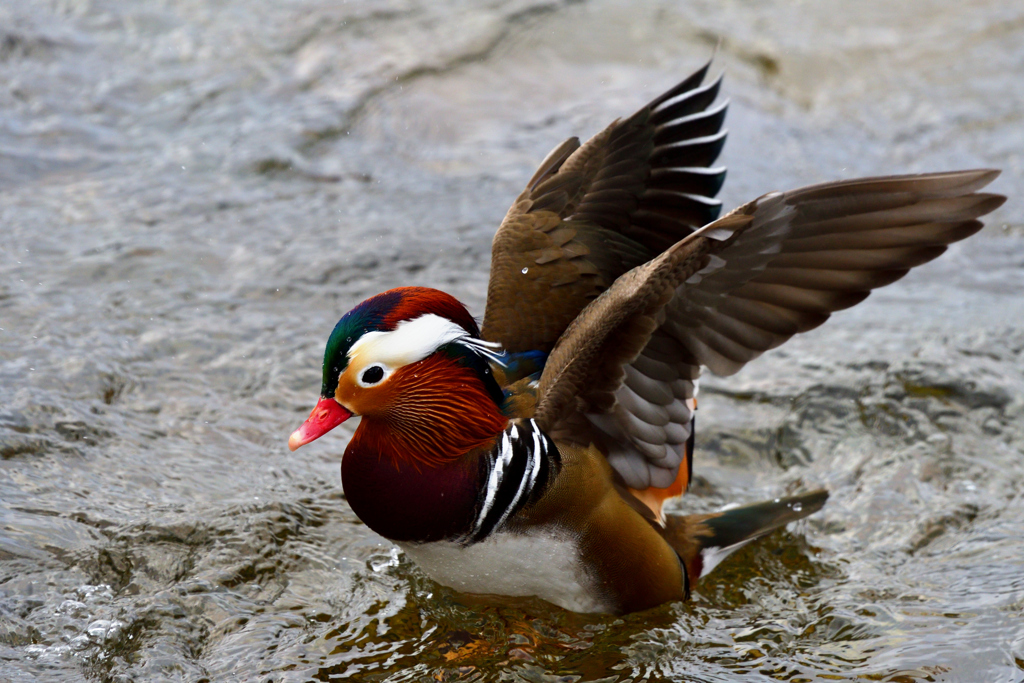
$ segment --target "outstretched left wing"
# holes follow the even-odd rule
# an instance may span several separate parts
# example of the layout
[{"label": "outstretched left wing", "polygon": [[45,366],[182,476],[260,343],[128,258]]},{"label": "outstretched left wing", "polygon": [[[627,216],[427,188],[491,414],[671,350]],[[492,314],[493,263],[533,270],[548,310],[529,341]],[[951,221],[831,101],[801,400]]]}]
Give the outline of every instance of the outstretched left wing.
[{"label": "outstretched left wing", "polygon": [[676,483],[690,433],[691,414],[687,404],[702,366],[720,374],[732,374],[763,352],[823,323],[833,312],[861,302],[875,288],[894,282],[914,267],[936,258],[952,243],[981,230],[979,218],[1001,205],[1006,197],[978,192],[998,175],[998,171],[978,170],[842,181],[762,196],[685,238],[652,261],[627,272],[578,316],[551,352],[540,381],[536,420],[546,432],[585,419],[603,440],[611,463],[632,489],[664,488]]}]

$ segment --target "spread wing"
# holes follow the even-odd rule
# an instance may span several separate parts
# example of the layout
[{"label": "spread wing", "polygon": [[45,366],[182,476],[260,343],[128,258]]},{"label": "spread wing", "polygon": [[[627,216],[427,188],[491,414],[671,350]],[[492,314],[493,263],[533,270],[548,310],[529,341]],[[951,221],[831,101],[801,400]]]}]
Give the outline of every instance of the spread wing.
[{"label": "spread wing", "polygon": [[550,153],[507,214],[493,241],[492,263],[482,337],[499,343],[510,352],[537,350],[547,352],[578,313],[625,272],[644,263],[719,215],[721,203],[713,198],[724,182],[725,168],[709,168],[723,148],[726,132],[721,129],[728,103],[713,106],[722,78],[701,86],[710,65],[706,65],[626,119],[615,122],[581,146],[577,138],[569,139]]},{"label": "spread wing", "polygon": [[702,366],[724,375],[735,373],[746,363],[798,333],[820,326],[833,312],[861,302],[875,288],[894,282],[914,267],[936,258],[952,243],[981,230],[979,218],[1003,204],[1003,196],[976,192],[997,177],[999,171],[977,170],[922,175],[873,178],[822,184],[788,192],[767,194],[687,237],[654,260],[625,274],[582,312],[552,350],[540,381],[536,420],[544,431],[578,429],[581,415],[603,438],[612,464],[631,488],[669,487],[676,479],[690,433],[691,413],[687,404]]}]

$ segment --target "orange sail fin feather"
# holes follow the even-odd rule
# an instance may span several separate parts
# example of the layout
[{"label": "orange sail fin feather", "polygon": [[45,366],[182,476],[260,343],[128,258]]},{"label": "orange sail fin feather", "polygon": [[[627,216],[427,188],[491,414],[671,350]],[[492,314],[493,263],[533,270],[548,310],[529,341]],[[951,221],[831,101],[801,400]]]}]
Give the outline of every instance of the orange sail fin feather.
[{"label": "orange sail fin feather", "polygon": [[360,303],[337,322],[325,349],[320,399],[309,418],[288,440],[293,450],[318,438],[355,414],[363,417],[342,458],[342,481],[349,506],[371,529],[398,544],[432,579],[465,592],[538,597],[579,612],[627,613],[686,598],[695,584],[734,549],[822,509],[829,494],[822,490],[697,516],[665,514],[665,501],[686,491],[692,479],[697,382],[702,370],[730,376],[763,353],[814,327],[981,229],[981,219],[1006,199],[981,191],[999,172],[984,169],[839,181],[764,195],[720,217],[724,167],[713,166],[725,142],[726,101],[716,104],[722,77],[706,82],[707,64],[666,92],[583,143],[572,137],[551,152],[514,202],[494,238],[485,314],[480,328],[465,307],[449,294],[422,287],[392,289]]}]

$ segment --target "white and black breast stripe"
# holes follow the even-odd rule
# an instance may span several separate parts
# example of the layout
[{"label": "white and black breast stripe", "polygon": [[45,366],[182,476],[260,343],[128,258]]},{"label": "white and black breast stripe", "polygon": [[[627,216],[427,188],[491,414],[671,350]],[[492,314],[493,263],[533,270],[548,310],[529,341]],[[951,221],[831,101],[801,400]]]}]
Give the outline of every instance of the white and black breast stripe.
[{"label": "white and black breast stripe", "polygon": [[551,474],[551,470],[559,460],[557,448],[532,419],[521,423],[514,423],[503,433],[491,455],[485,483],[481,493],[482,503],[466,542],[473,543],[483,540],[495,530],[501,528],[509,517],[542,492]]}]

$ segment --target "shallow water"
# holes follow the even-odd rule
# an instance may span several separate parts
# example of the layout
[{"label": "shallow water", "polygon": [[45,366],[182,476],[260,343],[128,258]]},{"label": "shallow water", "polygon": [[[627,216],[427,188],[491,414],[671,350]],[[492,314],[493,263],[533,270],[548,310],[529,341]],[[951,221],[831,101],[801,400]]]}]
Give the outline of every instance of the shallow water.
[{"label": "shallow water", "polygon": [[[1024,179],[1024,9],[1002,2],[815,3],[673,2],[514,3],[55,0],[0,3],[0,680],[526,680],[759,680],[1021,681],[1024,667],[1024,222],[1017,191]],[[336,318],[366,296],[396,285],[443,287],[482,312],[491,234],[546,151],[570,134],[589,134],[639,105],[708,58],[717,41],[730,106],[725,203],[731,206],[769,191],[839,177],[982,166],[1005,169],[993,189],[1012,197],[979,235],[818,329],[768,354],[736,376],[703,383],[694,488],[680,509],[706,510],[824,485],[833,492],[824,512],[737,554],[701,584],[692,602],[620,619],[569,614],[536,601],[488,600],[461,595],[432,583],[354,517],[342,497],[338,468],[348,430],[291,454],[284,443],[316,399],[322,345]]]}]

